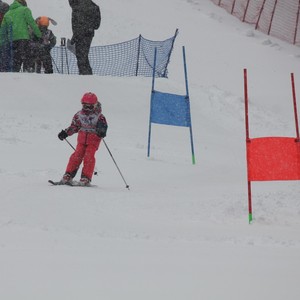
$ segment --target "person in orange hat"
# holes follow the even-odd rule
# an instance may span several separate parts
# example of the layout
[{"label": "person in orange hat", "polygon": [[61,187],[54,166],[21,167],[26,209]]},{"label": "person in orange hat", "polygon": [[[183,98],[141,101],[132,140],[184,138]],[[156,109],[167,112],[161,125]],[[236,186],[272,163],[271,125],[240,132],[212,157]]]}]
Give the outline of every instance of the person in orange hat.
[{"label": "person in orange hat", "polygon": [[52,30],[48,29],[50,22],[50,18],[46,16],[40,16],[35,20],[43,36],[39,39],[32,37],[31,44],[30,43],[31,51],[31,64],[30,66],[31,72],[41,73],[42,66],[44,69],[44,73],[49,74],[53,73],[53,67],[51,54],[51,50],[56,44],[56,37],[52,31]]},{"label": "person in orange hat", "polygon": [[74,115],[70,126],[58,134],[58,139],[63,140],[72,135],[78,133],[76,150],[70,157],[67,167],[60,184],[72,184],[72,180],[76,175],[81,164],[83,161],[83,166],[81,174],[80,185],[90,185],[94,171],[95,165],[95,154],[99,147],[102,138],[106,137],[107,128],[108,128],[106,119],[102,113],[101,103],[99,102],[97,96],[93,93],[89,92],[84,94],[81,100],[82,109]]}]

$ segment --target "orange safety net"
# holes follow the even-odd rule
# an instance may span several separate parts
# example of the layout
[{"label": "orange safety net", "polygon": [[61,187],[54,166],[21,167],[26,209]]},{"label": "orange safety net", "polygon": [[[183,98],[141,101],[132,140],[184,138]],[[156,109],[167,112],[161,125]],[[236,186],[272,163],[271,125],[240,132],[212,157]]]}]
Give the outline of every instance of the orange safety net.
[{"label": "orange safety net", "polygon": [[275,37],[296,45],[300,45],[300,32],[299,28],[300,24],[299,11],[299,0],[222,0],[210,0],[214,3],[219,6],[224,8],[226,11],[240,19],[242,21],[253,25],[254,28],[264,33]]},{"label": "orange safety net", "polygon": [[265,137],[259,138],[250,139],[247,143],[247,155],[248,177],[248,181],[261,181],[284,180],[300,180],[300,142],[296,142],[296,138],[284,137]]}]

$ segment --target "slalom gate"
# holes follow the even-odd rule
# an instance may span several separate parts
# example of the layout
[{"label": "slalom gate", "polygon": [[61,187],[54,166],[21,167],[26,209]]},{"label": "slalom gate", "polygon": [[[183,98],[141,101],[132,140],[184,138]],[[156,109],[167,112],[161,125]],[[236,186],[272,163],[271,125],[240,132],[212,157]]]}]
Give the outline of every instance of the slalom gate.
[{"label": "slalom gate", "polygon": [[253,218],[252,213],[252,207],[251,184],[252,181],[264,181],[287,180],[300,180],[300,142],[297,109],[295,86],[293,73],[291,73],[291,78],[293,101],[296,132],[296,137],[270,137],[250,138],[249,129],[248,96],[247,69],[244,69],[244,87],[245,109],[246,144],[247,169],[248,187],[248,215],[249,223],[251,223]]},{"label": "slalom gate", "polygon": [[154,64],[152,80],[151,100],[150,107],[149,129],[148,136],[148,147],[147,156],[150,157],[151,130],[152,129],[151,124],[154,123],[158,124],[175,126],[188,127],[190,132],[191,147],[192,155],[192,163],[195,164],[195,160],[193,140],[191,117],[190,108],[190,102],[188,85],[187,72],[186,61],[185,48],[183,45],[183,54],[184,70],[186,90],[186,95],[179,95],[167,93],[159,92],[154,89],[155,82],[157,51],[155,48],[154,59]]}]

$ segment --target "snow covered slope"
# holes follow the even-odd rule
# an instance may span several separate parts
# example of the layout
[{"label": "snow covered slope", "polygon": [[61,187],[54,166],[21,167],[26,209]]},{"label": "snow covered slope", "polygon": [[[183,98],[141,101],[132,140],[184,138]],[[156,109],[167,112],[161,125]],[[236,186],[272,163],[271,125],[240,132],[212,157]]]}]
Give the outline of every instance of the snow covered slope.
[{"label": "snow covered slope", "polygon": [[[185,93],[181,46],[186,46],[196,160],[196,166],[192,164],[188,129],[153,125],[151,157],[147,159],[147,142],[151,78],[123,78],[88,76],[21,74],[0,74],[1,93],[0,100],[0,143],[1,147],[0,170],[0,296],[6,300],[65,299],[198,300],[299,299],[300,253],[300,223],[299,182],[273,182],[253,183],[254,224],[248,225],[243,88],[243,68],[248,68],[250,107],[250,133],[252,137],[269,135],[280,136],[295,136],[290,73],[295,72],[296,84],[300,92],[299,49],[255,31],[251,26],[243,24],[209,1],[183,0],[101,0],[103,22],[94,39],[94,45],[112,44],[134,38],[139,34],[154,40],[164,40],[180,29],[169,67],[169,79],[157,79],[157,90],[180,94]],[[97,154],[97,175],[93,179],[94,188],[55,187],[48,184],[47,179],[60,179],[72,150],[70,145],[57,139],[58,132],[68,126],[75,112],[80,109],[80,98],[85,91],[93,91],[99,96],[109,127],[106,141],[130,187],[129,192],[103,144]],[[35,16],[48,15],[57,20],[58,26],[52,28],[58,38],[71,36],[69,1],[27,0]],[[75,146],[76,135],[68,139]]]}]

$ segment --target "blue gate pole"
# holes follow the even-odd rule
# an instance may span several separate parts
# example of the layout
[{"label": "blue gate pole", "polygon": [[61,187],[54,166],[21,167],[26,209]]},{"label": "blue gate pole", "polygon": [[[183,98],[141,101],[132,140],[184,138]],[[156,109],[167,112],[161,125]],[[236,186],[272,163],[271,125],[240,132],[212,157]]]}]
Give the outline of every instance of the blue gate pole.
[{"label": "blue gate pole", "polygon": [[157,48],[155,48],[154,57],[153,69],[152,78],[152,86],[151,93],[150,110],[149,124],[148,141],[148,150],[147,155],[149,158],[150,154],[150,149],[151,131],[151,123],[152,105],[152,99],[153,95],[155,92],[154,88],[155,80],[155,74],[156,64]]},{"label": "blue gate pole", "polygon": [[191,119],[190,104],[189,91],[188,86],[187,69],[186,60],[185,47],[183,45],[183,52],[184,70],[185,75],[186,93],[186,99],[188,102],[189,119],[190,137],[191,143],[192,159],[192,163],[195,164],[194,144],[193,141],[192,124]]}]

